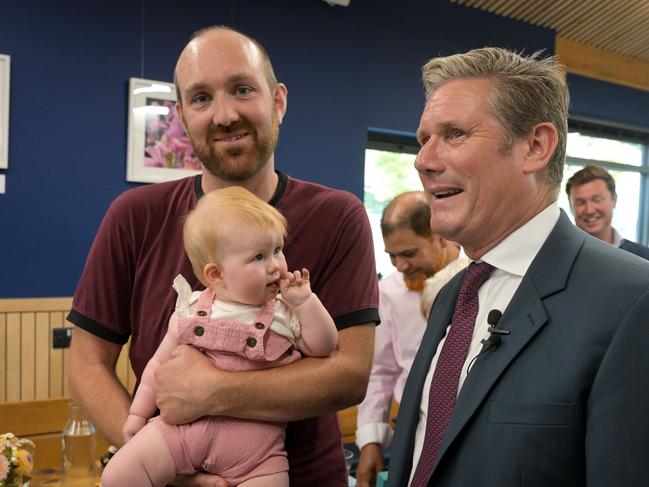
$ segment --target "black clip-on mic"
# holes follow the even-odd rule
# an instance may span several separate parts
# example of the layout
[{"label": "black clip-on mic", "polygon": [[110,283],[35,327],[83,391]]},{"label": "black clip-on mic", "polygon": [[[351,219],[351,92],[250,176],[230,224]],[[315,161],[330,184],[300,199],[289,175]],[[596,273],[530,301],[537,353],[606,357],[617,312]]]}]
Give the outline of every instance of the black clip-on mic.
[{"label": "black clip-on mic", "polygon": [[487,330],[490,335],[487,339],[480,340],[483,345],[480,354],[481,354],[491,349],[496,350],[500,345],[502,341],[501,335],[509,335],[510,331],[498,328],[497,325],[502,316],[502,311],[495,309],[488,312],[487,322],[490,326]]},{"label": "black clip-on mic", "polygon": [[487,319],[487,323],[491,326],[487,329],[490,335],[487,339],[482,339],[481,342],[483,346],[479,353],[472,359],[467,369],[467,374],[469,373],[474,361],[480,356],[490,350],[496,351],[502,341],[501,335],[509,335],[510,331],[498,328],[497,327],[498,323],[502,316],[502,311],[495,309],[489,311]]}]

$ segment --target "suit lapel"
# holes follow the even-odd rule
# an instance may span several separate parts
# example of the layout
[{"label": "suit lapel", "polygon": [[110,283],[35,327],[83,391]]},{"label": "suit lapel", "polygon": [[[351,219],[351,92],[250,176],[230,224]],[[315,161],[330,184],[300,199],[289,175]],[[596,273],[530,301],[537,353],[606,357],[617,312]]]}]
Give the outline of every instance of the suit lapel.
[{"label": "suit lapel", "polygon": [[502,345],[495,352],[477,359],[465,381],[459,395],[443,441],[440,447],[438,466],[446,451],[468,421],[474,414],[496,382],[510,364],[523,349],[550,320],[542,301],[552,294],[562,291],[565,287],[574,261],[585,239],[584,235],[577,231],[562,210],[558,222],[535,258],[499,322],[499,328],[510,330],[511,334],[503,338]]}]

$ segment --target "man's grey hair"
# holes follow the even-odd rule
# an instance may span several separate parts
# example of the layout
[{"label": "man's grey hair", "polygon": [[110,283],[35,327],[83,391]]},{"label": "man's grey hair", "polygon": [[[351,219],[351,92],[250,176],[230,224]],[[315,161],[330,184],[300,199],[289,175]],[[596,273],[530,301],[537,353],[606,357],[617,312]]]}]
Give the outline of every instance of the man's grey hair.
[{"label": "man's grey hair", "polygon": [[444,57],[434,58],[424,65],[422,76],[427,99],[441,86],[450,81],[464,79],[487,79],[493,81],[494,87],[489,98],[489,105],[492,112],[502,125],[504,132],[504,146],[506,150],[510,149],[515,140],[527,136],[535,125],[545,122],[553,123],[558,133],[558,145],[546,168],[545,178],[548,185],[558,191],[562,180],[568,128],[569,93],[566,82],[565,68],[559,63],[555,56],[541,58],[542,51],[538,51],[528,56],[505,49],[492,47],[472,50],[468,52]]}]

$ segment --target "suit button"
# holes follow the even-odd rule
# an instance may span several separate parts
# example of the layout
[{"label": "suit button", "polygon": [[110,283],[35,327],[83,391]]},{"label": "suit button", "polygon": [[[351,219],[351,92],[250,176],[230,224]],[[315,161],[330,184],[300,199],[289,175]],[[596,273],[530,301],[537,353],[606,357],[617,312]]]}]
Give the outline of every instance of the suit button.
[{"label": "suit button", "polygon": [[254,327],[260,330],[265,328],[265,326],[264,324],[260,322],[256,322],[254,326],[256,326]]},{"label": "suit button", "polygon": [[199,316],[203,317],[207,315],[207,312],[204,310],[200,310],[195,313]]},{"label": "suit button", "polygon": [[204,329],[202,326],[196,326],[193,331],[195,335],[200,337],[201,336],[203,335],[205,330]]},{"label": "suit button", "polygon": [[256,339],[252,337],[248,337],[246,341],[247,346],[251,348],[255,347],[257,343]]}]

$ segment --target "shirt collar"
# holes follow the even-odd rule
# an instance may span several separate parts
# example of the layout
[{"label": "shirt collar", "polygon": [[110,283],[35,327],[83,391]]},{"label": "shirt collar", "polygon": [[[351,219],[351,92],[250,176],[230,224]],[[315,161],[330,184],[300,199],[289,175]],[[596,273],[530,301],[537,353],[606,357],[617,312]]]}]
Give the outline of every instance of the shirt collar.
[{"label": "shirt collar", "polygon": [[559,219],[560,214],[559,205],[555,202],[550,205],[507,237],[495,247],[484,254],[481,260],[490,264],[495,268],[522,277],[526,272],[533,260]]},{"label": "shirt collar", "polygon": [[619,233],[615,228],[612,228],[613,236],[613,240],[612,245],[619,247],[622,243],[623,239]]}]

